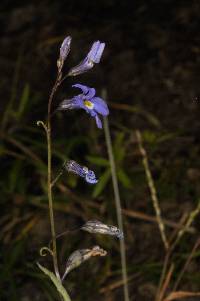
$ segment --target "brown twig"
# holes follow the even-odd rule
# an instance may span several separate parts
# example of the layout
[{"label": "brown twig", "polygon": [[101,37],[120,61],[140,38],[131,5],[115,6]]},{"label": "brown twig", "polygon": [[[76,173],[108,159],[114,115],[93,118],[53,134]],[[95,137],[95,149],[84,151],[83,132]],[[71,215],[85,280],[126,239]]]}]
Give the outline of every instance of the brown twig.
[{"label": "brown twig", "polygon": [[174,270],[174,266],[172,263],[167,274],[161,290],[160,292],[157,300],[160,301],[162,301],[168,287],[172,276],[172,274]]},{"label": "brown twig", "polygon": [[[170,246],[165,256],[163,267],[159,283],[156,296],[156,300],[159,300],[160,292],[162,290],[163,284],[165,280],[165,276],[167,272],[167,270],[169,263],[170,258],[174,249],[176,245],[177,244],[173,243],[174,238],[177,236],[178,230],[179,229],[175,229],[172,234],[169,240],[171,242],[170,245]],[[184,222],[185,222],[186,218],[185,214],[184,214],[181,219],[179,223],[179,225],[183,226]]]},{"label": "brown twig", "polygon": [[198,238],[194,245],[193,249],[192,250],[185,263],[185,264],[182,269],[174,285],[173,290],[174,291],[176,291],[178,286],[179,285],[182,278],[189,264],[192,259],[197,248],[199,247],[200,243],[200,238]]}]

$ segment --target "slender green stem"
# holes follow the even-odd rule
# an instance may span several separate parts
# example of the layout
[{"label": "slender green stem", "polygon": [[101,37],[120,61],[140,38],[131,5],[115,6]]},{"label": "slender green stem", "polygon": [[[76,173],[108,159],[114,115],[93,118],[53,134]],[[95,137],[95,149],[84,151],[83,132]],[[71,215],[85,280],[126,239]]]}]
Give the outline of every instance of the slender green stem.
[{"label": "slender green stem", "polygon": [[59,280],[61,280],[58,267],[57,247],[56,242],[56,235],[54,218],[53,205],[52,187],[51,183],[52,179],[52,157],[51,136],[51,106],[53,98],[59,84],[60,76],[60,74],[58,74],[57,78],[49,98],[48,105],[47,127],[46,133],[47,135],[47,145],[48,165],[48,172],[47,183],[48,191],[49,211],[50,218],[51,232],[52,237],[53,253],[53,260],[54,268],[56,276]]},{"label": "slender green stem", "polygon": [[[115,199],[116,208],[118,225],[119,229],[123,232],[123,224],[122,213],[120,196],[118,182],[116,174],[116,169],[115,162],[113,154],[112,145],[109,127],[108,120],[106,116],[104,119],[104,125],[105,135],[108,153],[110,164],[112,177],[113,187]],[[125,301],[129,301],[131,299],[129,298],[128,281],[127,273],[126,256],[125,243],[124,238],[120,240],[120,249],[121,259],[122,273],[124,292],[124,299]],[[102,92],[102,97],[105,101],[107,97],[105,89]]]},{"label": "slender green stem", "polygon": [[63,165],[61,170],[59,172],[54,180],[52,181],[51,186],[52,188],[54,186],[59,179],[63,174],[65,167],[65,163],[66,165],[67,160],[66,160]]}]

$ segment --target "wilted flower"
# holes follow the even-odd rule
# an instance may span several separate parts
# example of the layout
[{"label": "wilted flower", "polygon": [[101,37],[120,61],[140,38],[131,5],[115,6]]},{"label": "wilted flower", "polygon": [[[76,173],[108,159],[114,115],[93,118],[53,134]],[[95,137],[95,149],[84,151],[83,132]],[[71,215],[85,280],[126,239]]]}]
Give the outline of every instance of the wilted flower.
[{"label": "wilted flower", "polygon": [[99,114],[106,116],[109,114],[109,110],[107,105],[105,101],[99,97],[95,97],[96,92],[94,88],[90,88],[81,84],[76,84],[71,87],[76,87],[81,89],[83,93],[76,96],[75,96],[71,99],[64,100],[59,106],[58,110],[77,109],[83,109],[89,114],[93,117],[95,118],[96,122],[98,128],[102,128],[102,123],[98,115]]},{"label": "wilted flower", "polygon": [[90,233],[97,233],[110,235],[115,236],[120,239],[124,238],[123,237],[123,233],[120,229],[115,226],[103,224],[103,223],[97,220],[92,220],[85,223],[81,228],[81,229]]},{"label": "wilted flower", "polygon": [[66,266],[65,272],[62,278],[63,281],[64,279],[69,272],[79,266],[85,261],[92,257],[97,256],[104,256],[108,253],[106,251],[102,249],[98,246],[95,246],[91,249],[80,249],[76,251],[73,252],[70,256],[67,261]]},{"label": "wilted flower", "polygon": [[71,40],[72,40],[70,36],[67,36],[63,41],[60,48],[60,54],[59,58],[57,62],[57,65],[59,69],[62,69],[62,67],[64,63],[64,62],[68,55],[70,50]]},{"label": "wilted flower", "polygon": [[105,45],[106,44],[99,41],[95,41],[97,42],[94,42],[89,52],[84,60],[79,64],[71,69],[68,74],[70,76],[75,76],[83,73],[87,71],[93,67],[95,63],[99,63],[104,50]]},{"label": "wilted flower", "polygon": [[83,177],[86,181],[87,182],[91,184],[95,184],[99,181],[96,178],[95,174],[91,169],[90,171],[87,167],[79,165],[78,163],[72,160],[70,160],[63,166],[65,167],[67,171],[72,172],[80,176],[81,177]]}]

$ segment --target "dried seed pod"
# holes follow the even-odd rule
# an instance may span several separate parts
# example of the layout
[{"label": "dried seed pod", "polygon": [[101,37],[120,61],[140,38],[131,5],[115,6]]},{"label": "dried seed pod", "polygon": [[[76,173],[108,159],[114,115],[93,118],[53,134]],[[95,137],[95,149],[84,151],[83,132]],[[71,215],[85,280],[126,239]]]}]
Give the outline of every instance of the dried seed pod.
[{"label": "dried seed pod", "polygon": [[104,256],[108,253],[103,249],[102,250],[99,246],[95,246],[91,249],[83,249],[77,250],[71,254],[67,261],[65,272],[62,278],[62,281],[70,271],[76,268],[84,262],[90,258],[96,256]]},{"label": "dried seed pod", "polygon": [[81,228],[81,229],[90,233],[96,233],[105,234],[113,236],[115,236],[120,239],[124,238],[123,237],[123,233],[120,229],[115,226],[103,224],[102,222],[96,220],[92,220],[85,223]]}]

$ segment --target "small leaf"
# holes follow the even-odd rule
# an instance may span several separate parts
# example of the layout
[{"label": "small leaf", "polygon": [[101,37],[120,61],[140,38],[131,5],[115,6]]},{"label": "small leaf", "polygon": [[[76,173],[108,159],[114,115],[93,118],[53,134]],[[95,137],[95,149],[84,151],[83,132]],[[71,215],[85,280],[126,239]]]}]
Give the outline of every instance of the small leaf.
[{"label": "small leaf", "polygon": [[57,289],[59,293],[63,298],[64,301],[71,301],[71,299],[68,294],[67,292],[60,281],[57,279],[53,272],[50,271],[46,268],[42,266],[38,263],[37,264],[38,266],[43,273],[49,277]]},{"label": "small leaf", "polygon": [[96,197],[100,195],[99,194],[102,192],[109,180],[111,175],[110,169],[109,169],[105,171],[103,175],[99,178],[99,181],[97,185],[96,185],[92,195],[94,196],[92,197]]}]

